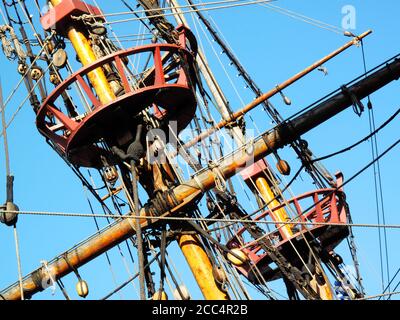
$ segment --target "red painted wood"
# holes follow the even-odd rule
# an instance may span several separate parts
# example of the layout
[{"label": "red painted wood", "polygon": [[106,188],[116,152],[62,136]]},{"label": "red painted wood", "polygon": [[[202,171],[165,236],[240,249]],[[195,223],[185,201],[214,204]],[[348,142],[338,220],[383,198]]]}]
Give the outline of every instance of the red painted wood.
[{"label": "red painted wood", "polygon": [[115,60],[116,67],[124,88],[126,94],[127,93],[132,92],[132,89],[125,72],[123,64],[121,59],[120,56],[115,56],[114,60]]},{"label": "red painted wood", "polygon": [[86,82],[82,77],[82,76],[78,74],[76,77],[77,80],[81,87],[88,97],[89,99],[92,103],[95,108],[99,107],[102,104],[94,94],[92,90]]},{"label": "red painted wood", "polygon": [[[102,58],[91,64],[82,68],[63,81],[60,85],[57,86],[44,102],[38,112],[36,121],[38,129],[42,134],[55,143],[62,145],[66,153],[68,153],[68,147],[70,143],[80,132],[84,132],[83,137],[87,135],[88,131],[80,131],[92,116],[96,115],[96,119],[101,119],[101,112],[109,108],[113,108],[120,105],[130,105],[127,101],[132,99],[141,100],[135,98],[153,91],[165,88],[166,89],[176,88],[174,92],[181,90],[187,94],[194,96],[193,90],[189,85],[187,81],[186,68],[180,68],[181,75],[176,83],[166,83],[162,58],[162,55],[171,56],[177,53],[186,57],[185,60],[191,62],[193,58],[192,54],[187,50],[177,45],[165,44],[152,44],[119,51]],[[123,86],[125,90],[124,94],[118,97],[110,103],[104,105],[98,99],[85,78],[90,72],[97,68],[102,67],[106,64],[115,64]],[[144,87],[133,89],[129,82],[122,59],[126,57],[147,52],[153,53],[154,59],[154,70],[155,78],[153,83]],[[92,111],[87,113],[85,110],[81,109],[81,115],[84,115],[77,121],[69,117],[68,113],[56,108],[53,105],[61,96],[65,92],[74,84],[78,85],[87,96],[94,107]],[[64,126],[49,127],[46,121],[48,113],[54,115]],[[191,117],[183,111],[181,117]],[[68,130],[68,137],[65,136],[65,130]],[[171,96],[172,101],[177,97]],[[168,116],[167,109],[164,115]],[[191,100],[195,103],[195,97]],[[101,120],[106,121],[106,117]]]}]

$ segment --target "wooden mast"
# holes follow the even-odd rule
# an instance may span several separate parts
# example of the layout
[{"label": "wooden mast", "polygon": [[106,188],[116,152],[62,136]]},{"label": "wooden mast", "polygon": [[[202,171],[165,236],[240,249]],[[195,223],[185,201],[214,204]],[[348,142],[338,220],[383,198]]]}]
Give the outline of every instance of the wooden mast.
[{"label": "wooden mast", "polygon": [[[338,114],[352,105],[355,98],[362,99],[385,86],[400,77],[400,60],[395,60],[348,87],[346,92],[341,91],[311,109],[291,120],[264,134],[254,142],[252,154],[241,148],[230,157],[226,157],[217,164],[220,171],[226,179],[232,177],[252,159],[256,161],[272,153],[274,149],[281,148],[302,135]],[[113,247],[132,236],[135,232],[131,225],[134,217],[119,220],[102,231],[51,261],[48,265],[48,270],[54,278],[59,279],[73,271],[73,268],[78,268],[92,260]],[[181,206],[192,201],[204,191],[209,190],[215,186],[215,177],[211,169],[204,169],[192,179],[174,188],[173,191]],[[25,277],[23,281],[24,291],[27,297],[43,290],[43,281],[48,273],[43,268],[39,268]],[[1,297],[7,300],[16,300],[21,299],[18,281],[0,293]],[[157,217],[145,218],[150,212],[142,209],[142,227],[145,228],[157,221]],[[158,212],[157,216],[169,216],[173,214],[175,207],[166,212]],[[68,258],[69,264],[65,261],[64,256]]]},{"label": "wooden mast", "polygon": [[[221,115],[224,121],[229,122],[233,124],[229,131],[237,146],[240,147],[245,143],[245,137],[240,127],[233,120],[232,122],[233,115],[226,98],[207,62],[205,55],[201,50],[199,50],[196,61],[203,76],[217,104],[217,109]],[[169,0],[173,9],[175,19],[179,23],[187,25],[187,22],[176,0]],[[266,177],[260,177],[259,180],[263,180],[263,190],[274,199],[275,197],[271,187],[268,183]],[[283,208],[278,211],[282,214],[276,219],[279,221],[287,221],[287,216],[286,212]],[[273,204],[279,205],[279,201],[275,200]],[[286,226],[284,230],[289,229]]]},{"label": "wooden mast", "polygon": [[[200,289],[205,299],[210,300],[228,300],[229,298],[228,294],[220,288],[214,277],[212,263],[206,251],[201,242],[200,237],[195,235],[182,233],[177,238],[177,242],[189,266]],[[207,81],[209,81],[211,86],[211,91],[219,106],[219,110],[223,110],[223,114],[229,115],[226,111],[226,101],[222,95],[222,91],[219,87],[209,68],[207,67],[208,72],[206,74]],[[154,20],[150,18],[151,23],[157,27],[161,20],[166,29],[172,29],[168,31],[164,30],[164,36],[168,42],[175,42],[173,35],[168,33],[173,32],[173,28],[164,17],[160,17]],[[146,9],[160,9],[160,14],[162,9],[161,9],[156,1],[148,0],[139,0],[139,3]],[[236,128],[234,136],[242,135],[240,128]],[[180,24],[185,24],[184,21],[179,20],[176,14],[175,16]],[[202,57],[202,53],[198,52],[197,58]],[[201,62],[200,69],[204,68],[204,63]],[[242,144],[245,138],[241,138],[241,142]],[[150,14],[150,15],[154,14],[154,11]]]},{"label": "wooden mast", "polygon": [[[67,35],[73,46],[82,65],[86,66],[96,61],[97,58],[94,52],[88,39],[83,31],[77,26],[72,22],[67,31]],[[100,67],[88,73],[88,77],[100,100],[104,104],[114,101],[116,97],[107,79],[103,70]],[[62,3],[62,0],[49,0],[54,7]]]},{"label": "wooden mast", "polygon": [[[373,31],[367,31],[358,38],[352,40],[345,45],[329,55],[318,61],[304,70],[275,88],[275,93],[271,94],[271,92],[260,96],[255,100],[237,112],[232,113],[220,87],[216,79],[208,65],[207,60],[203,52],[199,50],[196,61],[214,98],[217,103],[219,111],[223,119],[216,127],[220,125],[219,129],[224,127],[228,124],[234,124],[229,130],[239,148],[245,142],[245,138],[241,130],[237,125],[236,120],[260,104],[268,100],[274,95],[317,68],[321,65],[356,43],[361,39],[368,35]],[[263,173],[253,181],[257,191],[270,209],[280,205],[279,201],[276,194],[278,186],[273,186],[271,181]],[[283,234],[284,238],[289,239],[294,235],[289,225],[279,225],[279,222],[290,220],[285,208],[281,208],[273,213],[271,217],[277,224]],[[187,22],[176,0],[169,0],[176,20],[179,23],[187,25]],[[321,290],[314,290],[322,293],[320,298],[332,300],[333,295],[328,284]],[[212,131],[205,131],[204,133],[209,136],[208,132],[212,133],[216,131],[211,128]],[[190,141],[185,147],[193,146]],[[261,162],[252,166],[258,166],[264,164]],[[197,136],[194,141],[202,141]]]}]

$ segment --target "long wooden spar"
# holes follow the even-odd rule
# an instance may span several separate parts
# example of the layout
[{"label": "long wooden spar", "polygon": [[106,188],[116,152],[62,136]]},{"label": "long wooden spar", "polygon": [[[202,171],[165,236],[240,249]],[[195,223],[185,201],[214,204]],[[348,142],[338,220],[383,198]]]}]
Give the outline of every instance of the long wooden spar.
[{"label": "long wooden spar", "polygon": [[237,111],[231,115],[229,120],[224,119],[215,125],[204,131],[200,134],[190,141],[184,144],[183,148],[185,149],[189,148],[193,146],[200,141],[208,137],[212,134],[218,130],[223,128],[227,126],[241,117],[262,103],[268,100],[302,78],[327,62],[349,48],[356,44],[361,40],[372,33],[372,30],[369,30],[356,37],[344,45],[321,59],[317,61],[305,69],[288,79],[269,91],[258,97],[253,101],[241,109]]},{"label": "long wooden spar", "polygon": [[[308,111],[264,134],[253,143],[252,150],[248,148],[241,148],[228,157],[221,160],[217,165],[219,171],[227,179],[239,172],[241,168],[268,155],[275,149],[280,148],[346,109],[354,103],[354,98],[362,99],[400,77],[400,60],[396,59],[392,62],[387,64],[383,67],[349,87],[344,91],[339,92]],[[125,218],[116,222],[75,247],[71,250],[57,257],[48,264],[48,269],[54,278],[58,279],[72,272],[71,268],[78,268],[135,234],[132,224],[133,218]],[[174,196],[181,206],[185,203],[190,203],[193,199],[204,191],[213,188],[215,184],[215,175],[211,169],[204,169],[193,178],[183,184],[178,186],[173,189]],[[23,287],[26,298],[43,290],[43,279],[46,279],[47,272],[43,268],[39,268],[25,277],[23,281]],[[22,298],[18,281],[0,293],[0,298],[8,300],[17,300]],[[158,220],[156,216],[144,219],[149,210],[141,209],[142,227],[145,228]],[[174,208],[166,212],[158,212],[159,216],[169,216],[174,212]],[[154,207],[149,211],[154,213]]]}]

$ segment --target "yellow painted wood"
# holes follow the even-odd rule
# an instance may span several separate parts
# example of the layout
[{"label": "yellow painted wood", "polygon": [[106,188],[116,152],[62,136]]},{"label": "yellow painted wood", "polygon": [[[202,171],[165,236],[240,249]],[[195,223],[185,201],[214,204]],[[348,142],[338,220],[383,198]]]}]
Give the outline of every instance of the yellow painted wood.
[{"label": "yellow painted wood", "polygon": [[[333,292],[328,278],[327,278],[325,274],[323,274],[323,276],[325,280],[325,284],[321,286],[317,282],[315,278],[315,275],[314,277],[310,282],[311,287],[317,292],[322,300],[333,300],[334,298]],[[317,272],[320,273],[322,272],[320,267],[316,265]]]},{"label": "yellow painted wood", "polygon": [[212,265],[204,249],[197,236],[189,235],[181,235],[178,239],[178,243],[185,257],[205,299],[208,300],[230,300],[226,293],[222,291],[217,285],[214,278]]},{"label": "yellow painted wood", "polygon": [[[269,203],[268,208],[271,209],[280,205],[279,201],[275,199],[274,200],[275,196],[272,191],[267,181],[264,177],[260,177],[256,179],[256,184],[257,188],[261,195],[265,203]],[[271,213],[271,218],[276,222],[288,222],[289,218],[284,208],[281,208],[272,212]],[[281,225],[277,223],[277,227],[281,227],[280,230],[283,234],[285,238],[290,238],[294,235],[289,225]]]},{"label": "yellow painted wood", "polygon": [[[89,65],[97,60],[97,59],[88,39],[86,37],[84,33],[79,30],[73,25],[71,25],[67,32],[68,37],[72,44],[83,66]],[[101,103],[106,104],[116,99],[115,95],[104,73],[103,69],[99,67],[88,73],[88,78],[97,94]],[[54,6],[60,4],[63,0],[51,0],[51,4]]]}]

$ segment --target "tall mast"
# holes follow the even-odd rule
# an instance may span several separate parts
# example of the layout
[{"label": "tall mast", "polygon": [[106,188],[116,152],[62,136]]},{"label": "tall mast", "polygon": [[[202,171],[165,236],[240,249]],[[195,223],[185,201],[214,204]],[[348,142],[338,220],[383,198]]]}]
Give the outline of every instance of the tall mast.
[{"label": "tall mast", "polygon": [[[295,139],[328,120],[354,104],[354,99],[361,100],[376,91],[395,80],[400,79],[400,60],[395,60],[355,83],[347,88],[346,92],[341,91],[309,110],[277,128],[262,135],[260,139],[254,141],[254,153],[250,154],[244,150],[240,149],[232,156],[222,160],[218,165],[220,172],[228,179],[237,173],[238,168],[245,166],[250,157],[258,160],[270,154],[275,150],[288,144]],[[133,217],[117,220],[113,225],[90,238],[66,253],[69,264],[65,261],[65,254],[57,257],[50,262],[47,271],[42,267],[25,277],[23,282],[24,292],[29,296],[43,290],[42,281],[49,271],[54,278],[58,279],[72,272],[74,268],[78,268],[135,234],[131,226]],[[181,206],[192,201],[202,194],[202,190],[209,190],[215,186],[215,177],[211,170],[204,170],[196,175],[196,177],[173,189],[175,195]],[[151,220],[141,219],[143,228],[147,227],[152,223],[158,221],[157,216],[167,216],[176,211],[173,204],[168,212],[157,212],[157,210],[141,210],[141,217],[153,212]],[[17,300],[21,298],[19,284],[15,283],[0,293],[5,300]]]},{"label": "tall mast", "polygon": [[[174,241],[179,246],[205,299],[222,300],[248,295],[241,276],[270,299],[269,282],[280,279],[286,287],[288,299],[318,299],[329,300],[339,298],[342,288],[351,299],[363,297],[363,292],[352,283],[335,248],[351,235],[351,218],[343,187],[343,174],[337,173],[335,179],[314,159],[302,135],[352,105],[358,115],[364,108],[360,100],[394,80],[400,77],[400,63],[397,59],[367,74],[285,121],[268,101],[273,96],[280,93],[289,105],[282,91],[372,32],[366,32],[271,90],[263,94],[228,46],[190,0],[187,5],[180,6],[177,0],[167,0],[178,27],[168,21],[158,0],[137,0],[152,25],[157,29],[151,42],[126,49],[117,47],[108,35],[109,24],[131,20],[109,21],[99,8],[79,0],[47,0],[50,10],[39,18],[45,33],[44,42],[38,33],[24,0],[18,2],[42,49],[37,53],[25,30],[15,2],[9,4],[4,0],[4,6],[14,7],[27,55],[20,49],[20,43],[12,28],[13,17],[6,14],[10,25],[0,26],[0,36],[8,58],[18,57],[18,70],[26,83],[35,113],[37,127],[48,143],[65,161],[102,206],[107,218],[112,216],[114,222],[101,231],[96,220],[97,233],[28,275],[0,293],[0,299],[23,299],[45,289],[46,277],[56,281],[73,271],[79,280],[78,294],[82,297],[88,295],[77,269],[105,252],[125,241],[134,264],[130,246],[135,247],[138,255],[140,298],[158,300],[168,299],[165,283],[170,286],[167,276],[167,246]],[[214,39],[221,47],[257,98],[241,109],[232,111],[227,94],[219,83],[188,25],[183,8],[196,12]],[[235,141],[237,149],[217,160],[210,157],[209,166],[201,167],[202,157],[199,151],[199,163],[193,163],[191,152],[185,151],[201,140],[204,150],[208,151],[204,139],[223,127]],[[243,116],[262,103],[277,127],[263,133],[253,141],[245,141]],[[283,191],[266,158],[273,154],[278,161],[277,168],[281,175],[290,175],[289,163],[280,159],[278,149],[291,145],[303,165]],[[238,172],[255,197],[259,209],[249,214],[239,202],[231,180]],[[286,199],[286,190],[304,169],[309,173],[318,189]],[[197,115],[200,95],[207,110],[210,99],[222,118],[222,122],[214,123],[203,117],[204,125],[200,124]],[[179,133],[189,125],[197,127],[193,139],[171,153],[169,142],[180,142]],[[174,164],[178,153],[194,171],[186,180]],[[65,39],[69,39],[68,46],[82,67],[73,72],[67,53]],[[7,224],[6,215],[18,216],[11,206],[0,207],[0,222]],[[160,273],[159,288],[157,292],[151,268],[154,261],[158,262]],[[93,171],[99,174],[100,186],[95,186],[95,178],[89,182],[83,170],[86,166],[91,179]],[[185,299],[173,274],[169,269],[170,276],[181,297]],[[126,2],[121,0],[142,23],[148,26]],[[333,278],[342,284],[333,288],[330,282]],[[260,225],[265,222],[272,225],[273,231]],[[205,206],[209,213],[207,217],[199,210]],[[47,83],[54,85],[54,90],[47,92]],[[151,261],[146,257],[160,250]],[[34,97],[39,90],[42,101]],[[139,196],[138,185],[145,194]],[[14,42],[8,42],[8,33]],[[156,41],[160,35],[164,41]],[[170,141],[164,140],[169,133]],[[13,57],[10,48],[17,54]],[[25,64],[28,57],[31,65]]]},{"label": "tall mast", "polygon": [[[200,241],[199,236],[183,233],[178,236],[177,240],[180,248],[184,256],[205,299],[212,300],[226,300],[230,297],[217,285],[213,270],[213,266],[204,247]],[[205,75],[206,81],[210,86],[211,92],[219,107],[219,110],[225,119],[229,118],[229,114],[226,100],[211,71],[205,60],[203,53],[199,50],[196,60],[200,69]],[[164,30],[162,34],[167,41],[173,41],[175,40],[171,32],[175,29],[165,30],[165,26],[170,25],[163,16],[155,20],[150,19],[151,23],[158,27],[163,26]],[[240,128],[236,127],[232,129],[232,134],[239,145],[244,144],[244,138]],[[145,9],[151,9],[160,8],[156,2],[145,0],[137,0]],[[185,18],[176,12],[175,17],[179,24],[187,25]],[[178,6],[175,2],[171,6]],[[150,15],[155,14],[152,11]]]},{"label": "tall mast", "polygon": [[[229,130],[239,148],[245,142],[245,138],[237,123],[238,115],[232,113],[226,98],[207,62],[206,57],[200,49],[197,58],[197,63],[214,98],[217,103],[219,111],[225,123],[235,124]],[[249,177],[250,182],[250,188],[255,187],[253,191],[257,197],[261,197],[262,201],[271,209],[281,204],[279,198],[281,191],[278,185],[275,184],[274,177],[268,177],[267,172],[270,172],[270,167],[266,159],[261,159],[252,165],[249,171],[256,171],[262,168],[263,172],[256,177]],[[284,226],[279,224],[279,222],[289,221],[289,216],[284,207],[275,212],[271,217],[277,224],[276,226],[282,230],[284,237],[290,239],[293,235],[290,226]],[[245,80],[252,89],[258,96],[262,95],[261,91],[246,72],[243,67],[231,53],[229,57],[245,78]],[[181,24],[188,25],[182,11],[179,7],[177,0],[169,0],[177,22]],[[270,106],[267,99],[264,99],[262,103],[264,103],[266,108],[277,124],[281,122],[278,114]],[[333,297],[327,285],[319,291],[325,292],[326,290],[327,294],[322,293],[321,296],[328,297]],[[200,12],[198,12],[199,17],[205,23],[209,31],[212,31],[204,18]],[[230,50],[220,41],[218,43],[223,45],[223,49],[229,54]],[[193,5],[192,1],[188,1],[189,5]],[[197,7],[191,6],[195,9]],[[217,38],[217,41],[221,39]]]},{"label": "tall mast", "polygon": [[[82,28],[78,27],[73,21],[70,26],[67,27],[66,33],[74,48],[83,66],[86,66],[90,64],[95,62],[97,58],[92,48],[85,32]],[[89,79],[94,88],[102,103],[107,103],[112,101],[116,98],[106,77],[103,70],[100,68],[96,68],[88,74]],[[55,6],[62,4],[63,0],[50,0],[50,3]]]}]

